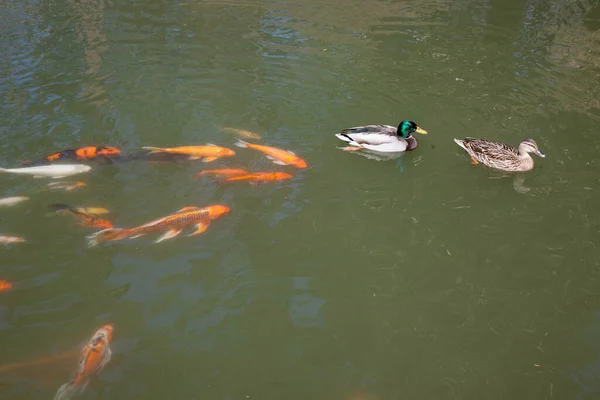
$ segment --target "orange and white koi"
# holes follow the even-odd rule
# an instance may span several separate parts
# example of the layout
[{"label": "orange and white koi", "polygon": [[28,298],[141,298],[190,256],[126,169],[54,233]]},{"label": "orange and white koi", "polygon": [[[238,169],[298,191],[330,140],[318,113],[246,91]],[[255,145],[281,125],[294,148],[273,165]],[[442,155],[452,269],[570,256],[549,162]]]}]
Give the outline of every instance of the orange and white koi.
[{"label": "orange and white koi", "polygon": [[4,280],[0,280],[0,292],[7,291],[11,289],[12,288],[12,284],[8,281]]},{"label": "orange and white koi", "polygon": [[109,345],[112,339],[113,325],[107,324],[95,332],[93,336],[86,346],[82,350],[82,352],[78,367],[69,382],[62,385],[58,390],[53,400],[66,400],[83,391],[88,384],[92,376],[100,372],[105,365],[110,361],[112,354]]},{"label": "orange and white koi", "polygon": [[94,215],[83,212],[75,208],[73,208],[65,204],[52,204],[47,207],[59,213],[67,212],[76,217],[82,220],[79,224],[81,226],[97,228],[105,229],[113,227],[113,224],[109,221],[98,217]]},{"label": "orange and white koi", "polygon": [[83,182],[78,181],[74,182],[72,181],[68,181],[70,182],[56,182],[50,183],[47,185],[49,189],[55,190],[59,189],[63,189],[67,191],[71,191],[77,189],[82,188],[87,186],[87,184]]},{"label": "orange and white koi", "polygon": [[25,239],[21,237],[12,236],[8,236],[0,235],[0,244],[8,244],[21,243],[25,242]]},{"label": "orange and white koi", "polygon": [[307,168],[307,163],[293,152],[272,147],[268,146],[253,144],[244,141],[238,138],[238,141],[234,143],[236,146],[244,148],[249,148],[257,150],[262,152],[266,154],[268,158],[272,160],[275,164],[284,165],[291,165],[297,168]]},{"label": "orange and white koi", "polygon": [[186,227],[194,225],[196,230],[188,236],[196,235],[205,231],[209,226],[211,221],[224,215],[230,211],[229,207],[222,205],[214,205],[202,208],[190,206],[183,208],[173,214],[152,221],[134,228],[126,229],[116,228],[106,229],[95,233],[87,237],[89,247],[97,246],[101,242],[122,240],[128,237],[132,238],[136,238],[151,232],[166,231],[163,235],[158,238],[154,243],[158,243],[164,240],[170,239],[181,233]]},{"label": "orange and white koi", "polygon": [[261,182],[278,181],[292,178],[291,174],[280,172],[258,172],[244,175],[231,177],[226,179],[220,182],[224,182],[241,181],[246,180],[254,183]]},{"label": "orange and white koi", "polygon": [[235,135],[239,137],[242,137],[247,139],[260,140],[261,138],[262,137],[258,134],[250,131],[229,127],[222,127],[221,130]]},{"label": "orange and white koi", "polygon": [[250,172],[244,169],[218,169],[216,170],[206,170],[196,174],[196,178],[200,178],[201,176],[208,175],[213,175],[221,177],[231,177],[240,175],[244,175],[249,173]]},{"label": "orange and white koi", "polygon": [[88,214],[93,214],[97,215],[102,214],[107,214],[111,212],[108,209],[99,207],[75,207],[74,209],[80,212]]},{"label": "orange and white koi", "polygon": [[146,146],[141,148],[145,150],[151,150],[148,154],[163,153],[182,155],[188,155],[190,160],[202,159],[203,162],[210,162],[220,158],[236,155],[233,150],[223,147],[217,146],[209,142],[206,146],[185,146],[170,148],[163,148]]}]

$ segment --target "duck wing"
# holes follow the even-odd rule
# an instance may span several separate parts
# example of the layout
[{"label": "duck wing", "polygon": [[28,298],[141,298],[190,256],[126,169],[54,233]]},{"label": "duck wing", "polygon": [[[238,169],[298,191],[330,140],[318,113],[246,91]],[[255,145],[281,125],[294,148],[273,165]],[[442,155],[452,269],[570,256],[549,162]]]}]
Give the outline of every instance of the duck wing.
[{"label": "duck wing", "polygon": [[471,138],[465,138],[463,141],[464,146],[471,152],[482,157],[500,160],[514,159],[518,154],[518,150],[512,146],[508,145],[504,143]]}]

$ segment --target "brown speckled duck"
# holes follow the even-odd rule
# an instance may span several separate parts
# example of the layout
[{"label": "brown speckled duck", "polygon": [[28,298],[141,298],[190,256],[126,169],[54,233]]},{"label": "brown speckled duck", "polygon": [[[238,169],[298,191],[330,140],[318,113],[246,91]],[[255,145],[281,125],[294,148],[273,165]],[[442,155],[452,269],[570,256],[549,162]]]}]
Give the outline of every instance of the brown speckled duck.
[{"label": "brown speckled duck", "polygon": [[482,163],[489,167],[505,171],[513,172],[526,171],[532,170],[534,166],[534,160],[528,153],[534,153],[543,158],[546,157],[539,149],[536,143],[533,139],[527,139],[521,142],[517,148],[500,142],[496,142],[473,138],[467,138],[463,139],[455,139],[453,140],[470,155],[474,164]]}]

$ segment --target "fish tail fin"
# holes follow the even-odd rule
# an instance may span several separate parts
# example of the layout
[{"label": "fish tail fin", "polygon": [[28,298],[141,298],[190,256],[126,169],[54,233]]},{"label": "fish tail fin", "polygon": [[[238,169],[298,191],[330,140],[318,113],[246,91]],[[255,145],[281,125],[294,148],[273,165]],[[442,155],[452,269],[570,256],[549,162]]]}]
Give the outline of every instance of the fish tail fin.
[{"label": "fish tail fin", "polygon": [[235,146],[243,148],[247,148],[249,143],[242,140],[243,139],[237,138],[236,137],[237,141],[234,144]]},{"label": "fish tail fin", "polygon": [[109,228],[95,233],[87,237],[88,241],[88,247],[93,247],[103,242],[121,240],[132,235],[133,233],[131,229]]},{"label": "fish tail fin", "polygon": [[6,172],[8,171],[4,168],[0,168],[0,172]]},{"label": "fish tail fin", "polygon": [[72,209],[73,208],[66,204],[54,203],[56,204],[51,204],[47,206],[50,209],[56,212],[61,211],[71,211]]},{"label": "fish tail fin", "polygon": [[157,153],[164,152],[165,149],[163,148],[147,146],[140,147],[145,150],[149,150],[149,153],[146,154],[153,154]]},{"label": "fish tail fin", "polygon": [[71,382],[70,382],[63,384],[58,390],[54,398],[54,400],[66,400],[70,399],[75,395],[76,395],[79,390],[78,386]]}]

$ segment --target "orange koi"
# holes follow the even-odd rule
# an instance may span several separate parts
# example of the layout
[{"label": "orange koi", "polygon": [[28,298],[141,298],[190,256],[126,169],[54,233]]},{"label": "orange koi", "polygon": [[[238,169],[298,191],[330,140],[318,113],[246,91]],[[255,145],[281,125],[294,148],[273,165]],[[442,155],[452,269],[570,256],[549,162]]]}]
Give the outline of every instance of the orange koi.
[{"label": "orange koi", "polygon": [[0,244],[8,244],[21,243],[25,242],[25,239],[21,237],[12,236],[8,236],[0,235]]},{"label": "orange koi", "polygon": [[80,188],[86,187],[88,185],[85,183],[80,181],[76,181],[76,182],[71,181],[69,182],[56,182],[50,183],[47,185],[49,189],[63,189],[67,191],[71,191]]},{"label": "orange koi", "polygon": [[9,282],[5,280],[0,280],[0,292],[7,291],[11,289],[12,288],[12,284]]},{"label": "orange koi", "polygon": [[218,169],[216,170],[206,170],[196,174],[196,178],[200,178],[201,176],[210,174],[221,177],[230,177],[247,174],[249,173],[247,170],[243,169]]},{"label": "orange koi", "polygon": [[307,163],[293,152],[272,147],[268,146],[253,144],[244,141],[238,138],[238,141],[234,144],[239,147],[255,149],[264,153],[275,163],[281,165],[291,165],[297,168],[307,168]]},{"label": "orange koi", "polygon": [[164,240],[170,239],[176,236],[189,226],[194,225],[196,230],[188,236],[196,235],[205,231],[209,226],[211,221],[220,217],[226,214],[230,211],[229,207],[221,205],[213,205],[202,208],[189,206],[181,209],[173,214],[152,221],[134,228],[127,229],[115,228],[107,229],[97,232],[92,235],[87,237],[88,241],[88,246],[92,247],[106,241],[117,241],[129,237],[133,239],[152,232],[163,231],[167,231],[153,243],[158,243]]},{"label": "orange koi", "polygon": [[254,183],[261,182],[278,181],[292,178],[291,174],[280,172],[258,172],[244,175],[231,177],[220,182],[227,182],[247,180]]},{"label": "orange koi", "polygon": [[83,146],[78,148],[65,150],[51,154],[36,162],[28,160],[21,163],[27,165],[38,164],[46,162],[50,162],[69,159],[70,160],[90,160],[99,157],[106,157],[108,158],[120,155],[121,150],[117,148],[108,146]]},{"label": "orange koi", "polygon": [[235,135],[239,137],[242,137],[248,139],[252,139],[257,140],[262,139],[260,135],[250,131],[235,128],[229,127],[222,127],[221,130]]},{"label": "orange koi", "polygon": [[58,213],[68,212],[72,215],[81,219],[82,220],[79,224],[80,226],[98,228],[103,229],[112,228],[113,224],[109,221],[98,217],[94,215],[86,213],[74,208],[64,204],[52,204],[47,207]]},{"label": "orange koi", "polygon": [[233,150],[223,147],[217,146],[209,142],[206,146],[185,146],[170,148],[163,148],[146,146],[141,148],[147,150],[151,151],[147,154],[164,153],[182,155],[188,155],[190,160],[202,159],[203,162],[210,162],[220,158],[236,155]]},{"label": "orange koi", "polygon": [[63,400],[70,399],[73,395],[81,393],[88,384],[92,376],[100,372],[105,365],[110,361],[112,354],[109,345],[112,339],[113,325],[108,324],[98,329],[88,343],[82,350],[78,368],[70,380],[59,388],[55,396],[54,400]]}]

